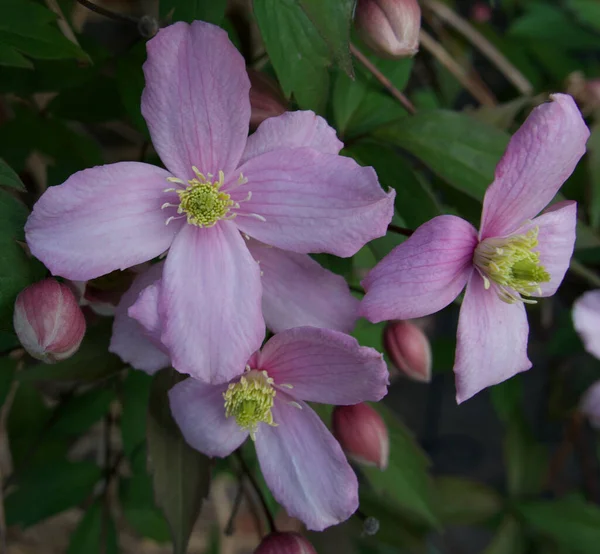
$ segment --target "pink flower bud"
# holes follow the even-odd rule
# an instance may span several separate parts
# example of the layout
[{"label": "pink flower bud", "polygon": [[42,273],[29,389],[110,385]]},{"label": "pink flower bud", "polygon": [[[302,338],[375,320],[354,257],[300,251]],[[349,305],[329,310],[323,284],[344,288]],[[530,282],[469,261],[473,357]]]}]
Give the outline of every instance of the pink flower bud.
[{"label": "pink flower bud", "polygon": [[383,471],[387,467],[389,456],[389,437],[387,428],[385,423],[377,411],[367,404],[362,403],[350,406],[335,406],[332,416],[332,429],[334,435],[349,458],[359,463],[376,466]]},{"label": "pink flower bud", "polygon": [[395,321],[389,323],[384,330],[384,348],[388,356],[396,368],[409,378],[423,382],[431,382],[431,351],[429,342],[423,331],[416,325],[408,321]]},{"label": "pink flower bud", "polygon": [[315,550],[308,540],[298,533],[284,532],[272,533],[266,536],[254,552],[254,554],[317,554]]},{"label": "pink flower bud", "polygon": [[417,0],[358,0],[355,15],[355,25],[365,43],[376,53],[383,57],[400,58],[414,55],[418,50],[421,15],[421,11]]},{"label": "pink flower bud", "polygon": [[277,83],[272,79],[263,73],[248,68],[248,73],[251,85],[250,94],[251,111],[250,126],[254,129],[267,118],[280,115],[287,111],[287,103]]},{"label": "pink flower bud", "polygon": [[492,10],[490,6],[483,1],[478,1],[473,4],[471,8],[471,18],[475,21],[479,23],[485,23],[490,21],[492,16]]},{"label": "pink flower bud", "polygon": [[46,279],[24,289],[18,296],[16,300],[13,321],[15,331],[22,345],[30,355],[47,363],[53,363],[70,357],[79,347],[85,333],[86,325],[84,316],[70,287],[53,279]]}]

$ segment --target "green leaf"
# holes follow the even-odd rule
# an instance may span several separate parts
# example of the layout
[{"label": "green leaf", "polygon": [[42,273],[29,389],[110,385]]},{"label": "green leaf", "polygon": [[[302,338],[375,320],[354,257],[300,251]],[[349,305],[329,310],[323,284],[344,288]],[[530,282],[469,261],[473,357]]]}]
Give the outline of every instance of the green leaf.
[{"label": "green leaf", "polygon": [[26,527],[81,503],[87,496],[91,494],[94,486],[101,477],[102,473],[99,467],[89,462],[75,462],[59,461],[54,463],[38,465],[35,472],[29,472],[26,479],[20,480],[17,488],[7,496],[5,503],[7,525],[19,524]]},{"label": "green leaf", "polygon": [[468,115],[444,110],[433,110],[419,113],[400,122],[381,129],[374,133],[376,137],[400,146],[418,158],[440,177],[459,190],[473,198],[481,201],[487,187],[493,181],[495,168],[507,145],[509,138],[507,134]]},{"label": "green leaf", "polygon": [[4,160],[0,158],[0,185],[12,188],[21,191],[27,190],[21,180],[17,174]]},{"label": "green leaf", "polygon": [[[120,422],[123,450],[135,472],[141,472],[145,471],[145,458],[137,455],[144,445],[146,438],[146,426],[150,388],[152,380],[151,376],[141,371],[130,370],[122,385],[121,392],[122,413]],[[144,464],[138,468],[136,464]]]},{"label": "green leaf", "polygon": [[11,388],[16,370],[17,364],[17,360],[6,356],[0,359],[0,408],[2,407]]},{"label": "green leaf", "polygon": [[315,27],[296,0],[253,0],[254,13],[270,59],[285,94],[287,98],[293,93],[299,105],[305,109],[312,109],[319,113],[323,113],[327,100],[329,84],[329,74],[327,69],[329,65],[328,48]]},{"label": "green leaf", "polygon": [[71,357],[51,365],[39,363],[19,373],[18,379],[24,382],[65,381],[92,382],[103,379],[120,371],[125,366],[119,357],[108,352],[109,343],[112,330],[112,321],[104,320],[88,328],[79,350]]},{"label": "green leaf", "polygon": [[518,506],[518,511],[529,527],[543,535],[553,539],[560,545],[566,547],[570,551],[582,554],[597,554],[600,541],[600,509],[595,505],[590,504],[577,497],[549,501],[536,501],[522,504]]},{"label": "green leaf", "polygon": [[185,21],[190,23],[196,20],[206,21],[217,25],[221,24],[225,16],[225,12],[227,5],[227,0],[160,0],[160,16],[164,18],[172,12],[173,21]]},{"label": "green leaf", "polygon": [[114,522],[109,512],[109,508],[104,506],[100,499],[94,502],[87,510],[80,521],[78,525],[71,535],[70,542],[66,554],[115,554],[119,553],[117,534]]},{"label": "green leaf", "polygon": [[520,377],[516,375],[510,379],[490,388],[492,402],[496,412],[501,420],[506,424],[519,409],[522,400],[523,394]]},{"label": "green leaf", "polygon": [[352,62],[349,49],[350,31],[356,0],[299,0],[300,4],[329,47],[332,57],[348,75],[353,76]]},{"label": "green leaf", "polygon": [[593,27],[598,31],[600,31],[600,4],[595,0],[567,0],[566,4],[569,9],[573,11],[580,23],[584,25]]},{"label": "green leaf", "polygon": [[5,66],[32,69],[34,64],[29,60],[20,54],[16,49],[9,45],[0,43],[0,66]]},{"label": "green leaf", "polygon": [[131,121],[139,131],[149,138],[149,134],[145,120],[141,113],[141,96],[145,85],[145,81],[142,66],[146,58],[146,47],[145,43],[140,43],[134,47],[128,52],[117,60],[117,86],[121,99],[121,101]]},{"label": "green leaf", "polygon": [[163,515],[156,506],[153,494],[152,481],[151,477],[144,473],[136,473],[130,478],[122,478],[119,484],[119,498],[125,517],[134,529],[141,535],[159,542],[167,542],[170,538],[169,528]]},{"label": "green leaf", "polygon": [[154,491],[157,504],[162,510],[171,530],[174,547],[174,554],[185,554],[191,531],[200,511],[203,500],[207,495],[210,481],[210,459],[192,448],[187,444],[172,417],[167,393],[171,388],[185,377],[171,369],[159,371],[154,377],[150,393],[147,428],[148,451],[153,475]]},{"label": "green leaf", "polygon": [[587,160],[590,176],[591,200],[589,204],[589,216],[592,227],[600,227],[600,126],[596,121],[591,128],[591,134],[587,144],[587,149],[588,153]]},{"label": "green leaf", "polygon": [[115,399],[115,394],[113,390],[102,388],[91,390],[72,397],[68,400],[59,408],[52,426],[52,432],[62,434],[76,436],[83,433],[108,413],[111,402]]},{"label": "green leaf", "polygon": [[445,525],[470,525],[483,522],[498,514],[502,508],[502,499],[495,491],[483,484],[465,479],[453,477],[440,477],[435,480],[438,511],[439,518]]},{"label": "green leaf", "polygon": [[24,233],[23,229],[28,215],[28,210],[21,202],[4,190],[0,190],[0,330],[12,331],[12,318],[15,299],[19,292],[28,285],[43,278],[46,269],[37,261],[28,257],[24,249],[17,241],[24,241]]},{"label": "green leaf", "polygon": [[427,470],[429,462],[425,455],[416,443],[407,428],[383,404],[372,404],[383,418],[388,428],[390,447],[389,463],[387,469],[383,471],[373,467],[362,467],[361,470],[372,489],[380,498],[404,513],[406,518],[416,523],[435,527],[438,523],[435,513],[432,485]]},{"label": "green leaf", "polygon": [[492,540],[482,554],[525,554],[527,546],[526,540],[521,526],[517,520],[508,515],[502,522],[498,528]]}]

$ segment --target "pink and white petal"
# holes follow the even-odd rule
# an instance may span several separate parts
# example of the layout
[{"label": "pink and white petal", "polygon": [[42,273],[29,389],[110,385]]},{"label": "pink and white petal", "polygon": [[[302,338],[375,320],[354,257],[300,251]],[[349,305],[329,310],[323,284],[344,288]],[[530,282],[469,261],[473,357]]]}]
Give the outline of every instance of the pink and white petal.
[{"label": "pink and white petal", "polygon": [[592,426],[598,430],[600,427],[600,381],[597,381],[589,387],[582,397],[580,404],[580,409],[588,418]]},{"label": "pink and white petal", "polygon": [[248,436],[248,432],[238,426],[234,417],[226,418],[223,394],[226,390],[228,385],[208,385],[192,378],[188,378],[174,386],[169,392],[169,397],[172,414],[188,444],[197,450],[208,456],[225,457],[229,455],[243,443]]},{"label": "pink and white petal", "polygon": [[[311,148],[282,148],[254,157],[239,169],[248,180],[247,184],[234,191],[232,197],[241,202],[249,190],[252,194],[250,201],[242,202],[235,222],[242,231],[264,243],[284,249],[300,253],[328,252],[343,257],[353,256],[366,242],[385,234],[392,217],[395,191],[385,193],[380,187],[373,168],[360,166],[352,159],[330,154],[324,154]],[[250,214],[257,214],[266,220],[255,218]]]},{"label": "pink and white petal", "polygon": [[288,514],[302,520],[309,530],[319,531],[348,519],[358,509],[358,485],[356,477],[340,446],[315,412],[305,402],[300,402],[301,409],[291,404],[292,398],[278,392],[272,412],[276,427],[260,424],[255,444],[260,466],[266,482],[275,498],[286,510]]},{"label": "pink and white petal", "polygon": [[285,113],[279,116],[269,118],[262,122],[255,133],[249,137],[241,160],[240,165],[252,158],[273,150],[284,148],[309,147],[328,154],[338,154],[343,147],[343,143],[337,138],[336,131],[321,117],[310,111],[296,111]]},{"label": "pink and white petal", "polygon": [[472,261],[474,250],[477,244],[477,233],[471,224],[455,216],[446,215],[436,217],[419,227],[410,238],[395,248],[372,270],[361,283],[367,292],[360,305],[359,314],[374,322],[397,319],[412,319],[435,313],[450,304],[460,293],[466,284],[472,271]]},{"label": "pink and white petal", "polygon": [[212,228],[203,228],[186,225],[173,243],[166,261],[162,281],[159,312],[163,327],[161,339],[171,354],[173,366],[180,372],[187,373],[202,381],[217,384],[229,381],[242,372],[248,359],[261,345],[265,332],[261,306],[262,291],[259,266],[251,256],[234,224],[228,221],[222,221]]},{"label": "pink and white petal", "polygon": [[162,325],[160,320],[159,309],[161,282],[158,280],[141,291],[136,300],[128,309],[127,314],[141,325],[149,337],[157,344],[161,345]]},{"label": "pink and white petal", "polygon": [[533,224],[539,228],[538,235],[538,245],[537,250],[540,254],[540,263],[551,276],[551,282],[540,284],[543,298],[554,294],[560,285],[569,266],[573,252],[576,236],[577,210],[576,202],[570,201],[565,201],[553,205],[541,215],[533,220]]},{"label": "pink and white petal", "polygon": [[170,208],[161,211],[161,207],[168,199],[164,191],[170,184],[165,180],[171,175],[164,170],[148,164],[133,162],[122,162],[88,169],[75,173],[64,184],[48,188],[34,206],[25,227],[27,241],[32,253],[46,265],[53,274],[75,280],[89,280],[119,269],[124,269],[156,257],[168,249],[181,225],[177,220],[166,226],[166,219],[175,212]]},{"label": "pink and white petal", "polygon": [[583,342],[587,352],[600,359],[600,289],[586,292],[574,303],[572,314],[574,325]]},{"label": "pink and white petal", "polygon": [[386,395],[389,382],[389,374],[383,356],[373,348],[361,347],[353,337],[337,331],[312,327],[300,327],[280,332],[272,337],[264,346],[259,356],[259,368],[267,371],[278,386],[291,385],[290,394],[295,398],[307,401],[338,405],[351,405],[366,401],[378,401]]},{"label": "pink and white petal", "polygon": [[458,327],[456,357],[454,367],[457,391],[456,400],[460,403],[470,398],[485,388],[502,382],[521,372],[528,370],[532,365],[527,356],[528,324],[524,303],[507,304],[500,299],[493,288],[485,290],[483,279],[474,271],[468,284],[460,312]]},{"label": "pink and white petal", "polygon": [[220,169],[227,173],[235,169],[246,144],[250,115],[249,89],[250,85],[243,58],[230,41],[226,32],[218,27],[201,21],[194,21],[191,25],[179,22],[159,30],[157,35],[147,43],[148,58],[143,67],[147,84],[142,95],[142,113],[148,125],[153,144],[166,167],[180,179],[194,178],[192,166],[197,166],[201,172],[217,174]]},{"label": "pink and white petal", "polygon": [[358,300],[353,297],[345,279],[325,269],[308,255],[295,253],[268,246],[250,238],[247,245],[253,257],[260,264],[263,290],[263,297],[262,301],[263,313],[267,327],[276,333],[293,327],[310,326],[333,329],[345,332],[351,331],[358,316]]},{"label": "pink and white petal", "polygon": [[562,94],[550,95],[551,101],[535,108],[521,127],[512,137],[505,153],[496,169],[494,181],[487,191],[484,200],[480,235],[481,239],[510,234],[534,217],[551,201],[562,185],[571,174],[585,151],[585,145],[590,133],[572,97]]},{"label": "pink and white petal", "polygon": [[151,286],[161,278],[163,262],[154,265],[136,277],[131,286],[123,295],[116,309],[111,340],[109,347],[109,351],[118,355],[124,361],[139,369],[151,374],[170,365],[170,360],[166,350],[157,341],[152,341],[142,326],[128,315],[128,310],[136,301],[139,295],[146,287]]}]

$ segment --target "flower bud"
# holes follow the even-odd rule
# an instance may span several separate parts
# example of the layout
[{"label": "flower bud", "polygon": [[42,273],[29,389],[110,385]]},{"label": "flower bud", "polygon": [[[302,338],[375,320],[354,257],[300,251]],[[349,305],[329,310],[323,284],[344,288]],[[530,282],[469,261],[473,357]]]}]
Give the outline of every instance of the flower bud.
[{"label": "flower bud", "polygon": [[492,10],[489,4],[488,4],[483,1],[477,1],[472,5],[471,10],[471,18],[475,21],[479,23],[486,23],[490,21],[492,16]]},{"label": "flower bud", "polygon": [[355,25],[365,43],[377,54],[383,57],[400,58],[414,55],[418,50],[421,15],[421,11],[417,0],[358,0],[355,15]]},{"label": "flower bud", "polygon": [[272,79],[263,73],[252,69],[248,69],[248,73],[251,85],[250,94],[251,113],[250,122],[250,127],[255,128],[267,118],[280,115],[287,111],[287,103],[277,83]]},{"label": "flower bud", "polygon": [[377,411],[367,404],[362,403],[350,406],[335,406],[332,416],[332,429],[334,435],[349,458],[359,463],[367,465],[373,465],[383,470],[387,467],[389,456],[389,437],[387,428],[385,423]]},{"label": "flower bud", "polygon": [[408,321],[395,321],[389,323],[384,330],[383,342],[385,351],[395,367],[408,377],[414,380],[424,382],[431,382],[431,351],[429,342],[423,331],[416,325]]},{"label": "flower bud", "polygon": [[86,325],[84,316],[70,287],[53,279],[46,279],[24,289],[18,296],[16,300],[13,321],[15,331],[22,345],[30,355],[47,363],[53,363],[67,358],[74,354],[79,347],[85,333]]},{"label": "flower bud", "polygon": [[278,532],[267,535],[254,552],[254,554],[317,554],[315,550],[308,540],[298,533],[286,532]]}]

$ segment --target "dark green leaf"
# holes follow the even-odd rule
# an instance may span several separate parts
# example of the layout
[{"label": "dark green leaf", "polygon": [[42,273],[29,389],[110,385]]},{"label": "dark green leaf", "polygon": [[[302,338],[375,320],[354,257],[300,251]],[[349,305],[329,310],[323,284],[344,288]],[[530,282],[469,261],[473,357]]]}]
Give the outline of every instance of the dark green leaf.
[{"label": "dark green leaf", "polygon": [[153,475],[154,491],[157,505],[161,508],[170,527],[174,546],[174,554],[185,554],[191,531],[200,511],[203,500],[208,494],[210,478],[210,459],[190,447],[185,441],[172,417],[167,393],[171,388],[185,377],[168,368],[156,374],[153,380],[150,395],[147,428],[148,451]]},{"label": "dark green leaf", "polygon": [[17,365],[17,360],[6,356],[0,359],[0,408],[2,407],[10,390],[14,377]]},{"label": "dark green leaf", "polygon": [[108,507],[102,504],[101,500],[97,500],[89,507],[78,524],[77,528],[73,531],[66,554],[116,554],[119,552],[116,528]]},{"label": "dark green leaf", "polygon": [[591,200],[589,204],[589,216],[592,227],[600,227],[600,126],[597,122],[591,128],[592,132],[587,144],[588,155],[587,158],[590,176]]},{"label": "dark green leaf", "polygon": [[483,522],[500,512],[502,508],[502,499],[495,491],[483,484],[456,477],[440,477],[435,480],[437,497],[438,515],[443,523],[449,525],[468,525]]},{"label": "dark green leaf", "polygon": [[9,45],[0,43],[0,66],[5,66],[30,69],[33,68],[33,63],[29,60],[20,54],[16,49]]},{"label": "dark green leaf", "polygon": [[594,27],[598,31],[600,31],[600,4],[595,0],[567,0],[567,6],[576,16],[582,25]]},{"label": "dark green leaf", "polygon": [[81,434],[107,414],[111,403],[115,397],[114,391],[107,389],[98,388],[72,397],[59,408],[52,426],[52,432],[61,434],[72,435],[77,435]]},{"label": "dark green leaf", "polygon": [[482,554],[525,554],[527,546],[524,533],[518,521],[511,516],[507,516],[502,522],[498,528],[492,540]]},{"label": "dark green leaf", "polygon": [[[137,455],[144,445],[146,438],[146,426],[150,388],[152,377],[142,371],[130,370],[122,385],[122,413],[120,423],[124,452],[137,473],[145,471],[145,458]],[[135,466],[141,463],[141,467]]]},{"label": "dark green leaf", "polygon": [[287,97],[293,94],[301,107],[323,113],[327,99],[329,84],[328,66],[329,62],[327,46],[310,20],[296,0],[254,0],[254,13],[268,53],[278,78]]},{"label": "dark green leaf", "polygon": [[26,527],[81,503],[92,491],[94,486],[101,477],[102,472],[97,465],[87,462],[80,462],[72,463],[65,461],[59,461],[55,463],[38,466],[35,472],[29,472],[26,479],[21,480],[16,490],[7,496],[5,503],[7,525],[19,524]]},{"label": "dark green leaf", "polygon": [[0,158],[0,185],[9,187],[21,191],[26,191],[25,187],[17,174],[5,161]]},{"label": "dark green leaf", "polygon": [[144,43],[140,43],[133,48],[125,55],[120,57],[117,62],[117,87],[121,97],[121,101],[131,121],[141,133],[149,138],[149,134],[145,120],[142,116],[141,111],[141,97],[145,82],[142,66],[146,58],[146,49]]},{"label": "dark green leaf", "polygon": [[518,411],[522,398],[522,390],[521,381],[518,374],[510,379],[494,386],[490,389],[492,402],[499,417],[505,423],[509,421],[514,414]]},{"label": "dark green leaf", "polygon": [[224,18],[227,5],[227,0],[160,0],[160,14],[162,18],[172,13],[173,21],[185,21],[190,23],[196,20],[206,21],[217,25],[221,24]]}]

